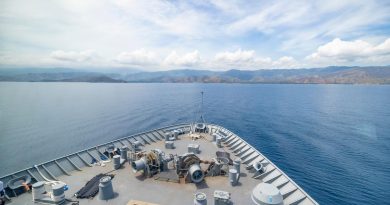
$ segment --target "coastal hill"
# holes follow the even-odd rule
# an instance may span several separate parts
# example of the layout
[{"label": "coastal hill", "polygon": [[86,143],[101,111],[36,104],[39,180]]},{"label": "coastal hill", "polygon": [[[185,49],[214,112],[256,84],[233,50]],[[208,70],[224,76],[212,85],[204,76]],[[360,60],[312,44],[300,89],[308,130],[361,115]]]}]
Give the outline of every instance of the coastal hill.
[{"label": "coastal hill", "polygon": [[334,66],[333,67],[302,69],[272,69],[250,70],[241,70],[233,69],[226,71],[192,70],[188,69],[174,70],[153,72],[149,72],[132,69],[79,69],[57,68],[11,68],[7,69],[3,68],[0,69],[0,81],[27,82],[105,82],[110,83],[143,82],[151,83],[155,82],[172,83],[280,83],[303,84],[390,84],[390,66],[372,67],[340,67]]}]

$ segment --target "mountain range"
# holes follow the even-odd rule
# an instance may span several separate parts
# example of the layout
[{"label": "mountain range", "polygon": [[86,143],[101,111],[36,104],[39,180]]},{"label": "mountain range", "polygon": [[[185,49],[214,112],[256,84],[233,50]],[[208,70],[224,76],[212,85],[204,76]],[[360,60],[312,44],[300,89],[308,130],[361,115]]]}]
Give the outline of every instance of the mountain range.
[{"label": "mountain range", "polygon": [[0,81],[27,82],[95,82],[118,83],[130,83],[134,82],[153,83],[280,83],[303,84],[390,84],[390,66],[345,67],[337,66],[331,66],[333,67],[301,69],[272,69],[250,70],[241,70],[233,69],[226,71],[218,71],[187,69],[163,71],[150,72],[133,69],[124,69],[120,68],[114,69],[81,69],[59,68],[0,68]]}]

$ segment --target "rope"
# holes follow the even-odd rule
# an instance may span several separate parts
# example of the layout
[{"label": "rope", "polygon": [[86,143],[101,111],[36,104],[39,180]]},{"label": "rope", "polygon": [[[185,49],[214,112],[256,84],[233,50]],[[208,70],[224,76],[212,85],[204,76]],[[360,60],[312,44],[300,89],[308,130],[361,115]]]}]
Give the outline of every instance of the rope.
[{"label": "rope", "polygon": [[102,174],[98,174],[86,183],[85,186],[75,193],[76,198],[92,198],[96,196],[98,194],[99,188],[100,179],[105,176],[109,176],[113,179],[114,175]]}]

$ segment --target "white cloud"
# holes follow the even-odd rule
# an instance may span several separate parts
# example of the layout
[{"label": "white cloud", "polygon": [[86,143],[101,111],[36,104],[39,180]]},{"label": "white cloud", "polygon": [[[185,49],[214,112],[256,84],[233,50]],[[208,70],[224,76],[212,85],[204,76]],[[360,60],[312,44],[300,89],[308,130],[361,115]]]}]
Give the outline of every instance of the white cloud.
[{"label": "white cloud", "polygon": [[387,39],[382,43],[376,46],[374,49],[377,54],[385,55],[390,54],[390,38]]},{"label": "white cloud", "polygon": [[87,50],[79,52],[74,51],[70,51],[56,50],[58,51],[53,51],[50,55],[50,57],[56,60],[62,61],[79,62],[83,62],[90,61],[97,57],[97,55],[95,51],[93,50]]},{"label": "white cloud", "polygon": [[[304,64],[309,67],[315,65],[303,59],[311,53],[321,57],[324,66],[350,62],[384,65],[389,64],[387,52],[389,41],[382,42],[389,37],[388,30],[390,23],[390,4],[384,1],[348,0],[309,1],[299,0],[288,2],[281,0],[270,1],[262,0],[249,0],[244,3],[239,0],[226,1],[222,0],[180,1],[168,1],[150,0],[146,1],[124,0],[107,0],[95,1],[61,0],[46,2],[35,0],[2,0],[0,4],[0,54],[7,54],[0,58],[0,66],[15,66],[24,67],[32,65],[38,67],[48,65],[76,67],[99,66],[148,66],[152,69],[167,69],[187,66],[224,69],[230,66],[245,69],[291,67]],[[349,39],[361,39],[360,43],[352,40],[352,48],[340,42],[343,50],[332,51],[328,49],[324,51],[316,49],[334,38]],[[95,56],[86,49],[97,51],[100,56]],[[189,52],[188,48],[199,51],[186,54],[180,52]],[[354,50],[357,43],[360,49],[354,53],[349,49]],[[151,48],[147,52],[139,48]],[[243,48],[239,52],[231,48]],[[256,53],[262,54],[267,56],[256,56]],[[377,47],[373,53],[371,47]],[[368,50],[366,54],[360,50]],[[171,50],[181,51],[176,53]]]},{"label": "white cloud", "polygon": [[272,63],[273,67],[276,68],[298,68],[300,66],[299,62],[292,57],[288,56],[284,56],[280,58]]},{"label": "white cloud", "polygon": [[325,2],[319,1],[310,1],[312,2],[298,0],[287,2],[278,0],[263,2],[259,1],[257,5],[253,5],[254,9],[246,9],[246,15],[239,18],[229,23],[226,30],[228,34],[236,36],[249,35],[259,32],[266,36],[273,36],[270,38],[275,40],[270,47],[263,49],[280,50],[287,51],[292,54],[302,56],[306,55],[321,44],[324,43],[324,39],[332,39],[337,37],[346,38],[365,38],[380,35],[377,31],[383,32],[382,28],[389,24],[390,20],[390,16],[389,9],[390,5],[380,1],[350,0],[338,1],[340,0],[329,0]]},{"label": "white cloud", "polygon": [[208,12],[204,12],[193,7],[192,4],[185,1],[181,1],[175,2],[154,0],[144,1],[137,1],[117,0],[114,4],[121,10],[125,12],[128,19],[140,21],[155,28],[149,31],[157,32],[163,34],[174,35],[180,38],[189,39],[200,38],[211,35],[215,30],[209,28],[214,23],[213,19]]},{"label": "white cloud", "polygon": [[269,57],[257,57],[254,50],[243,50],[239,49],[233,52],[225,51],[227,52],[221,52],[216,54],[214,60],[211,64],[216,67],[224,69],[238,68],[243,69],[250,69],[254,70],[259,69],[282,68],[293,68],[298,66],[299,64],[293,57],[287,56],[282,57],[274,61]]},{"label": "white cloud", "polygon": [[144,49],[140,49],[132,52],[123,52],[118,55],[116,59],[116,61],[123,64],[136,65],[145,65],[145,66],[149,65],[153,65],[157,63],[157,58],[154,52],[148,51]]},{"label": "white cloud", "polygon": [[228,14],[229,15],[239,16],[244,15],[242,14],[246,12],[245,11],[242,5],[242,3],[241,1],[237,1],[233,2],[234,1],[218,0],[210,0],[210,3],[223,12]]},{"label": "white cloud", "polygon": [[256,12],[250,13],[246,16],[235,21],[228,26],[228,31],[233,33],[238,34],[249,32],[255,30],[265,33],[274,33],[276,28],[286,26],[296,26],[309,23],[313,20],[309,18],[303,18],[308,15],[312,4],[307,4],[307,2],[297,1],[290,2],[287,6],[285,1],[272,1],[272,3],[266,3],[259,8]]},{"label": "white cloud", "polygon": [[182,55],[178,55],[176,51],[172,51],[165,59],[163,63],[164,64],[167,66],[180,66],[189,67],[199,65],[201,61],[200,55],[198,50],[195,50],[195,51],[187,53]]},{"label": "white cloud", "polygon": [[344,41],[338,38],[336,38],[330,42],[317,48],[316,52],[313,53],[307,56],[305,59],[313,63],[324,63],[335,62],[339,64],[357,63],[361,64],[374,63],[389,63],[390,51],[390,38],[381,43],[377,45],[374,45],[368,42],[362,40],[348,41]]},{"label": "white cloud", "polygon": [[254,62],[254,57],[255,51],[253,50],[246,50],[242,51],[241,49],[236,50],[238,51],[232,52],[224,52],[218,53],[215,55],[215,59],[216,61],[225,63],[233,65],[238,64]]}]

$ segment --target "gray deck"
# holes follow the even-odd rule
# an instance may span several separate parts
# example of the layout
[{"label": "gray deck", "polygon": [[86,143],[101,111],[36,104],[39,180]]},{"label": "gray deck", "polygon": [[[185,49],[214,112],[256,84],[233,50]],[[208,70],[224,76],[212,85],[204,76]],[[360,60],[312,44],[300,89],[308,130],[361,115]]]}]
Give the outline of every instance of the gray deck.
[{"label": "gray deck", "polygon": [[[78,200],[82,204],[106,204],[125,205],[130,200],[140,200],[163,205],[172,205],[193,204],[194,193],[198,192],[205,192],[208,198],[208,204],[213,204],[213,192],[216,190],[222,190],[230,192],[233,204],[252,204],[250,195],[253,188],[262,181],[273,184],[280,189],[284,199],[284,204],[317,204],[315,201],[271,162],[259,152],[239,137],[224,128],[214,125],[209,125],[209,128],[214,131],[219,130],[223,131],[228,137],[224,144],[224,148],[217,148],[211,141],[211,136],[207,134],[201,134],[206,138],[193,141],[189,138],[188,134],[181,135],[175,143],[176,149],[164,149],[164,142],[162,134],[164,130],[182,127],[188,129],[188,125],[179,125],[130,136],[107,144],[114,144],[119,147],[124,145],[128,145],[136,139],[145,144],[144,150],[149,150],[158,148],[164,151],[168,154],[182,154],[187,152],[187,145],[191,143],[199,144],[201,152],[198,156],[203,160],[210,160],[214,157],[217,150],[223,150],[231,153],[231,159],[238,157],[242,159],[240,183],[234,187],[229,184],[228,178],[223,176],[213,177],[206,177],[204,182],[197,184],[189,183],[187,184],[162,181],[151,178],[144,178],[138,173],[134,174],[131,170],[131,166],[127,163],[121,169],[113,171],[111,162],[104,167],[88,164],[94,158],[98,159],[99,153],[103,151],[105,145],[101,145],[96,148],[91,148],[53,161],[42,164],[37,167],[41,173],[35,168],[20,171],[11,175],[0,178],[4,182],[12,178],[26,173],[39,180],[52,179],[56,178],[68,184],[70,188],[66,193],[66,198],[76,199],[71,196],[94,176],[100,173],[112,172],[115,176],[112,182],[115,191],[117,195],[114,199],[107,201],[100,201],[97,196],[93,199],[84,199]],[[246,170],[245,167],[256,161],[261,161],[266,167],[265,173],[255,178],[253,171]],[[27,193],[12,199],[12,204],[33,204],[31,194]]]}]

